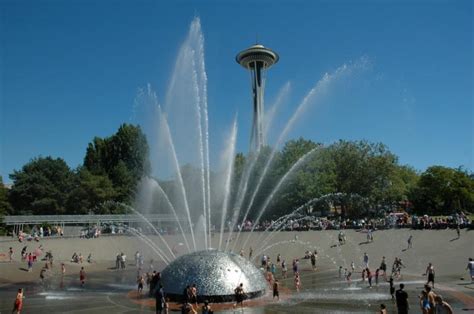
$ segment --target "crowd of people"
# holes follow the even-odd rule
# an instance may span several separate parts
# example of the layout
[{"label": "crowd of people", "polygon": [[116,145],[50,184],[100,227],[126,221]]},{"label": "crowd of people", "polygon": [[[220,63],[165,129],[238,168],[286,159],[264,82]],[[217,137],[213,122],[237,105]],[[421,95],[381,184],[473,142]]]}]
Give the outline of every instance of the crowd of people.
[{"label": "crowd of people", "polygon": [[[377,218],[342,219],[338,218],[322,218],[311,216],[282,220],[265,220],[256,224],[248,219],[241,224],[235,226],[234,231],[271,231],[275,230],[288,231],[328,230],[353,229],[378,229],[401,228],[424,229],[433,229],[435,230],[453,228],[474,228],[474,224],[465,213],[461,212],[445,217],[433,217],[426,215],[419,216],[415,215],[410,215],[405,212],[393,212]],[[228,231],[232,224],[228,223],[227,229]]]},{"label": "crowd of people", "polygon": [[30,233],[28,233],[21,231],[17,234],[19,243],[20,242],[27,241],[36,241],[38,242],[41,238],[46,237],[57,236],[61,236],[65,235],[63,229],[59,226],[48,227],[38,226],[33,226]]}]

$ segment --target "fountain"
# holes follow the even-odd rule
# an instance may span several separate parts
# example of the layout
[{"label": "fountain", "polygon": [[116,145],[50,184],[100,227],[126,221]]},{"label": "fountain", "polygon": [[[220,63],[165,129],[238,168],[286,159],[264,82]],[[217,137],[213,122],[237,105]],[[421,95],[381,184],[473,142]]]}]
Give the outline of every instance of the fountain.
[{"label": "fountain", "polygon": [[[141,212],[161,210],[173,214],[177,220],[179,233],[188,251],[177,258],[161,235],[158,243],[151,243],[147,237],[140,236],[168,266],[162,271],[162,282],[171,300],[180,300],[185,285],[196,284],[200,300],[207,299],[213,302],[225,302],[233,299],[234,289],[242,282],[248,298],[258,297],[266,293],[267,284],[262,272],[246,259],[234,253],[236,249],[246,248],[251,234],[273,198],[297,170],[318,150],[314,149],[301,157],[275,185],[272,192],[266,197],[262,207],[256,213],[256,220],[242,247],[236,248],[241,230],[234,235],[234,230],[247,219],[263,181],[273,163],[277,148],[282,144],[295,122],[309,105],[319,100],[333,82],[365,64],[366,60],[353,64],[340,66],[333,74],[326,74],[303,99],[279,136],[277,142],[265,161],[263,169],[255,185],[251,187],[249,182],[263,148],[273,113],[271,108],[268,117],[263,116],[263,95],[266,69],[278,62],[279,56],[273,51],[261,45],[255,45],[237,54],[236,61],[251,72],[254,110],[251,140],[251,155],[245,164],[235,197],[231,200],[231,185],[233,176],[237,136],[237,119],[235,118],[227,137],[220,164],[220,170],[211,177],[209,146],[207,90],[207,77],[204,58],[204,41],[199,18],[195,18],[191,24],[189,34],[180,49],[163,106],[158,102],[158,98],[150,86],[139,93],[136,109],[143,105],[147,109],[144,116],[148,120],[142,123],[150,144],[152,164],[160,165],[153,175],[171,177],[167,182],[145,177],[141,183],[134,207]],[[272,236],[272,232],[260,243],[256,243],[260,248],[255,254],[262,254]],[[287,83],[279,94],[277,103],[283,99],[290,88]],[[159,206],[152,195],[157,194]],[[213,237],[214,230],[218,231],[218,237]],[[187,168],[181,165],[193,165]]]}]

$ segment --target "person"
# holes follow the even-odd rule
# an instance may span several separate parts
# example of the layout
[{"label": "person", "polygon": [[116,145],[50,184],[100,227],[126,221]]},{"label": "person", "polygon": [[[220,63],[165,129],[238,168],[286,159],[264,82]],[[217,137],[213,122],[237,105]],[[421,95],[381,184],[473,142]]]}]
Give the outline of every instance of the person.
[{"label": "person", "polygon": [[155,306],[156,314],[163,314],[163,313],[165,298],[163,287],[161,284],[160,284],[156,290],[155,297]]},{"label": "person", "polygon": [[138,269],[139,265],[140,257],[140,252],[138,251],[136,251],[135,256],[135,265]]},{"label": "person", "polygon": [[116,258],[115,270],[116,268],[117,270],[120,269],[120,262],[121,258],[119,253],[118,255],[117,253]]},{"label": "person", "polygon": [[[349,284],[351,282],[351,278],[352,272],[349,271],[346,276],[346,279]],[[346,269],[345,269],[346,271],[348,270]]]},{"label": "person", "polygon": [[372,287],[372,273],[371,273],[369,268],[367,268],[366,271],[368,281],[369,285],[369,287]]},{"label": "person", "polygon": [[22,261],[23,261],[25,260],[27,256],[26,254],[27,246],[24,246],[22,249],[21,253]]},{"label": "person", "polygon": [[386,271],[387,267],[385,259],[385,255],[384,257],[383,255],[382,260],[379,268],[382,272],[383,270],[383,274],[385,281],[386,279]]},{"label": "person", "polygon": [[275,277],[276,271],[276,265],[273,263],[271,263],[270,270],[272,274],[273,277]]},{"label": "person", "polygon": [[460,226],[458,223],[456,226],[457,237],[459,240],[460,236]]},{"label": "person", "polygon": [[273,300],[276,296],[278,301],[279,299],[279,283],[277,279],[276,279],[273,284]]},{"label": "person", "polygon": [[42,283],[44,283],[44,281],[46,274],[47,268],[45,267],[43,267],[40,272],[40,278]]},{"label": "person", "polygon": [[469,270],[469,274],[471,279],[471,282],[474,283],[474,262],[473,258],[469,258],[469,260],[468,264],[466,268],[466,270]]},{"label": "person", "polygon": [[192,305],[188,302],[184,302],[181,308],[181,313],[184,314],[197,314],[197,313],[194,309]]},{"label": "person", "polygon": [[379,279],[379,275],[380,269],[376,269],[375,274],[375,283],[377,287],[378,285]]},{"label": "person", "polygon": [[412,248],[412,235],[410,235],[407,241],[408,243],[408,245],[407,250],[411,248]]},{"label": "person", "polygon": [[28,255],[27,259],[28,265],[28,272],[31,272],[33,267],[33,259],[34,259],[32,254],[31,251]]},{"label": "person", "polygon": [[389,291],[393,301],[394,297],[395,290],[393,277],[391,276],[389,280],[389,284],[390,288]]},{"label": "person", "polygon": [[81,267],[80,273],[79,274],[81,285],[81,287],[84,287],[86,274],[84,268],[85,267]]},{"label": "person", "polygon": [[351,265],[351,271],[354,272],[355,270],[355,264],[352,260]]},{"label": "person", "polygon": [[278,254],[276,260],[277,263],[280,263],[281,261],[281,254]]},{"label": "person", "polygon": [[88,263],[92,263],[92,253],[89,253],[88,258],[87,256],[87,261]]},{"label": "person", "polygon": [[143,276],[138,276],[137,280],[138,286],[138,293],[139,297],[141,297],[143,289],[144,281],[144,280]]},{"label": "person", "polygon": [[190,285],[188,285],[184,288],[183,293],[183,299],[184,303],[185,303],[189,302],[191,294],[190,296]]},{"label": "person", "polygon": [[401,276],[401,268],[406,266],[403,265],[401,258],[395,257],[395,259],[394,263],[392,267],[392,275],[394,275],[398,278],[402,277]]},{"label": "person", "polygon": [[79,263],[83,264],[81,263],[83,263],[83,258],[82,253],[79,253],[78,258]]},{"label": "person", "polygon": [[430,305],[431,309],[432,309],[431,312],[433,311],[436,301],[435,302],[436,295],[430,286],[425,284],[424,289],[426,291]]},{"label": "person", "polygon": [[152,297],[154,292],[155,292],[155,288],[157,287],[158,283],[157,272],[155,271],[153,271],[151,275],[151,277],[149,287],[149,297]]},{"label": "person", "polygon": [[17,293],[16,298],[14,302],[14,306],[12,312],[13,313],[15,313],[20,314],[23,307],[23,299],[24,297],[22,288],[20,288]]},{"label": "person", "polygon": [[427,294],[426,290],[422,290],[422,292],[420,296],[420,307],[423,314],[430,314],[431,312],[431,305],[428,296],[428,292]]},{"label": "person", "polygon": [[298,292],[300,291],[301,281],[299,275],[299,273],[296,273],[295,275],[294,282],[297,293]]},{"label": "person", "polygon": [[380,309],[379,314],[387,314],[387,312],[385,304],[381,304],[380,307]]},{"label": "person", "polygon": [[213,312],[208,300],[206,300],[205,299],[204,304],[202,307],[202,314],[213,314]]},{"label": "person", "polygon": [[368,253],[364,253],[363,260],[364,264],[364,268],[368,268],[369,266],[369,258],[367,254]]},{"label": "person", "polygon": [[287,267],[286,262],[284,259],[281,264],[282,268],[282,276],[283,278],[287,278]]},{"label": "person", "polygon": [[441,295],[437,295],[435,299],[436,303],[435,308],[435,313],[438,314],[452,314],[454,313],[452,308],[448,303],[444,301]]},{"label": "person", "polygon": [[315,270],[316,268],[316,257],[313,253],[310,258],[311,260],[312,269]]},{"label": "person", "polygon": [[341,265],[339,268],[339,278],[342,278],[343,267]]},{"label": "person", "polygon": [[126,255],[122,252],[120,255],[120,263],[121,269],[125,269],[126,267]]},{"label": "person", "polygon": [[243,308],[243,303],[245,295],[243,287],[243,283],[240,283],[240,285],[234,289],[235,296],[236,302],[234,305],[235,308],[240,302],[240,304]]},{"label": "person", "polygon": [[162,314],[169,314],[169,298],[165,298],[163,302],[163,309]]},{"label": "person", "polygon": [[197,306],[198,301],[197,300],[197,288],[195,283],[193,283],[190,289],[190,303],[195,304]]},{"label": "person", "polygon": [[434,285],[435,271],[433,266],[432,263],[429,263],[426,269],[425,274],[425,275],[429,276],[427,278],[427,283],[426,283],[428,286],[431,281],[433,289],[434,287]]},{"label": "person", "polygon": [[341,245],[345,244],[345,237],[343,232],[341,231],[340,230],[338,237],[340,247]]},{"label": "person", "polygon": [[396,291],[395,295],[398,314],[408,314],[409,307],[408,300],[408,294],[402,289],[404,289],[404,285],[402,282],[400,285],[400,289]]},{"label": "person", "polygon": [[293,262],[293,270],[294,274],[297,274],[299,271],[299,266],[298,268],[299,261],[298,259],[294,259]]},{"label": "person", "polygon": [[66,271],[65,264],[63,263],[61,263],[61,275],[64,276]]},{"label": "person", "polygon": [[12,262],[13,260],[13,248],[11,247],[9,247],[9,261]]},{"label": "person", "polygon": [[53,262],[54,258],[51,250],[47,252],[46,255],[47,260],[49,263],[49,267],[52,268],[53,266]]}]

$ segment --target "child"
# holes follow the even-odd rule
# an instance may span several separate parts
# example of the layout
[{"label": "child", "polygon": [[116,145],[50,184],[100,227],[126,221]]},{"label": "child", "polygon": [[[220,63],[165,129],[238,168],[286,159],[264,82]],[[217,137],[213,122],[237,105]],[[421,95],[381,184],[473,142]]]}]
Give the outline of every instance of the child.
[{"label": "child", "polygon": [[299,273],[297,273],[296,272],[294,281],[296,290],[298,293],[300,290],[301,283],[299,275]]},{"label": "child", "polygon": [[15,312],[18,314],[20,314],[23,306],[23,298],[24,298],[23,294],[23,290],[22,288],[18,289],[18,290],[14,304],[14,309],[13,307],[12,313]]}]

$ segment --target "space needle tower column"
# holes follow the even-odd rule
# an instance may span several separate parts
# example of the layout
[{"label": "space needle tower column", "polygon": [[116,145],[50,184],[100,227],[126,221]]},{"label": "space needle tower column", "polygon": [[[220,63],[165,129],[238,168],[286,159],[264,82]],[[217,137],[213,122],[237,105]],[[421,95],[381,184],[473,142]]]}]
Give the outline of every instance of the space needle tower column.
[{"label": "space needle tower column", "polygon": [[262,45],[256,44],[240,52],[236,57],[236,61],[245,68],[250,71],[253,97],[253,104],[254,108],[252,128],[251,139],[251,150],[258,151],[265,145],[265,140],[263,124],[264,104],[264,90],[265,86],[266,70],[274,64],[278,62],[279,58],[278,54]]}]

